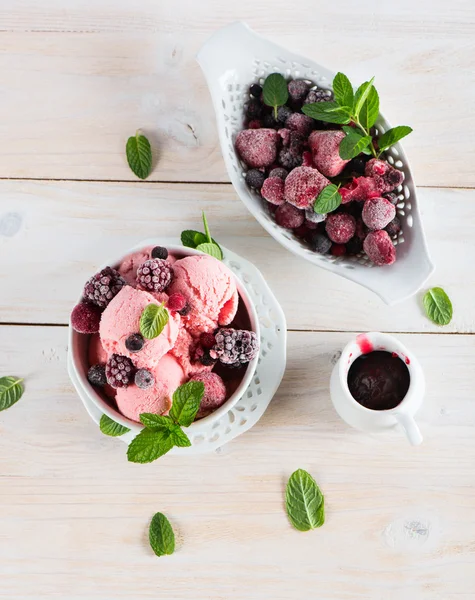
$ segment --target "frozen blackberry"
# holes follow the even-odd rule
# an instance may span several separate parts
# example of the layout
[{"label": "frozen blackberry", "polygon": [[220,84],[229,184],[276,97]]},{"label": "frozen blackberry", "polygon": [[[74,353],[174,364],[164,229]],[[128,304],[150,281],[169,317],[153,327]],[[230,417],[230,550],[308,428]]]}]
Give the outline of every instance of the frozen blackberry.
[{"label": "frozen blackberry", "polygon": [[316,233],[311,236],[309,241],[311,248],[315,251],[320,254],[327,254],[330,250],[332,243],[324,234]]},{"label": "frozen blackberry", "polygon": [[303,80],[293,80],[288,83],[288,90],[290,98],[295,102],[299,102],[303,100],[306,96],[308,92],[308,84]]},{"label": "frozen blackberry", "polygon": [[105,371],[105,367],[102,365],[94,365],[89,368],[87,376],[88,380],[92,385],[97,386],[105,386],[107,382]]},{"label": "frozen blackberry", "polygon": [[399,201],[398,195],[393,192],[389,192],[384,194],[383,193],[383,197],[390,201],[392,205],[397,205]]},{"label": "frozen blackberry", "polygon": [[277,111],[277,122],[280,124],[285,126],[285,124],[287,120],[293,113],[293,111],[288,107],[284,105],[284,106],[279,107]]},{"label": "frozen blackberry", "polygon": [[269,172],[269,177],[277,177],[283,180],[285,180],[289,172],[285,169],[280,167],[276,167]]},{"label": "frozen blackberry", "polygon": [[362,158],[358,157],[353,159],[352,159],[350,163],[349,164],[349,168],[350,172],[355,172],[359,175],[363,175],[365,170],[366,163],[367,161]]},{"label": "frozen blackberry", "polygon": [[332,101],[333,97],[332,93],[325,90],[319,89],[315,89],[308,92],[307,96],[304,101],[304,104],[308,104],[318,102],[323,102]]},{"label": "frozen blackberry", "polygon": [[261,189],[263,184],[266,177],[265,173],[257,169],[251,169],[246,173],[245,180],[247,185],[257,190]]},{"label": "frozen blackberry", "polygon": [[306,140],[305,136],[297,131],[290,131],[290,141],[289,146],[290,150],[294,152],[299,154],[303,152],[304,145]]},{"label": "frozen blackberry", "polygon": [[151,258],[156,259],[161,259],[166,260],[168,257],[168,251],[167,249],[163,247],[157,246],[152,249],[151,254]]},{"label": "frozen blackberry", "polygon": [[363,249],[363,242],[360,237],[356,236],[352,237],[346,245],[347,254],[353,256],[359,254]]},{"label": "frozen blackberry", "polygon": [[143,368],[136,371],[134,379],[135,385],[141,389],[147,389],[153,386],[155,380],[153,374],[148,370]]},{"label": "frozen blackberry", "polygon": [[139,352],[143,348],[145,341],[141,334],[137,333],[136,334],[132,334],[126,339],[125,344],[126,349],[130,352],[133,353]]},{"label": "frozen blackberry", "polygon": [[89,279],[84,288],[83,297],[88,301],[104,309],[115,296],[126,284],[125,280],[124,280],[117,270],[107,267]]},{"label": "frozen blackberry", "polygon": [[250,100],[246,108],[246,114],[249,119],[256,119],[260,117],[262,113],[262,106],[259,102],[255,100]]},{"label": "frozen blackberry", "polygon": [[385,229],[391,238],[397,235],[401,230],[401,223],[399,218],[398,217],[394,217],[394,218],[385,228]]},{"label": "frozen blackberry", "polygon": [[278,125],[277,124],[276,120],[274,118],[273,113],[269,113],[269,114],[264,115],[262,119],[262,126],[265,128],[274,128]]},{"label": "frozen blackberry", "polygon": [[216,334],[216,344],[213,349],[211,356],[216,355],[220,362],[226,365],[234,365],[247,363],[257,356],[259,349],[259,345],[257,335],[252,331],[223,328],[218,330]]},{"label": "frozen blackberry", "polygon": [[135,371],[133,363],[128,357],[116,354],[113,354],[106,364],[105,373],[108,384],[115,388],[127,387],[132,380]]},{"label": "frozen blackberry", "polygon": [[258,84],[254,84],[250,86],[250,95],[258,99],[261,97],[262,91],[263,91],[261,86]]},{"label": "frozen blackberry", "polygon": [[303,160],[301,155],[295,152],[288,148],[284,148],[279,152],[278,161],[282,166],[289,170],[291,170],[301,165]]},{"label": "frozen blackberry", "polygon": [[163,292],[170,284],[173,277],[173,268],[167,261],[160,259],[150,259],[141,264],[137,271],[137,283],[144,289],[155,292]]}]

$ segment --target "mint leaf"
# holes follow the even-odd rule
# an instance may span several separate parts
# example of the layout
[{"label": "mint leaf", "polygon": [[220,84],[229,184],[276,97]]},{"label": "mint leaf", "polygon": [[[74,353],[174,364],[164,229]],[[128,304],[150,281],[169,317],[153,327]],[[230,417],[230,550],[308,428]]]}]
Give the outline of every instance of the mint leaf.
[{"label": "mint leaf", "polygon": [[361,108],[359,115],[359,123],[368,131],[375,123],[378,117],[379,113],[379,96],[376,89],[373,85],[369,91],[368,95]]},{"label": "mint leaf", "polygon": [[162,429],[158,431],[154,431],[146,428],[141,431],[132,441],[129,445],[127,452],[128,461],[136,463],[148,463],[153,461],[167,453],[174,445],[171,433],[168,429]]},{"label": "mint leaf", "polygon": [[21,397],[23,395],[24,389],[21,383],[24,379],[20,379],[6,375],[5,377],[0,378],[0,411],[6,410],[16,403]]},{"label": "mint leaf", "polygon": [[[191,230],[186,230],[181,233],[181,241],[183,245],[184,246],[194,248],[198,245],[195,241],[195,236],[202,236],[206,239],[204,235],[197,231]],[[197,242],[200,243],[202,242]]]},{"label": "mint leaf", "polygon": [[365,135],[364,132],[359,129],[355,128],[357,127],[352,127],[347,125],[343,125],[345,126],[342,126],[342,130],[348,135],[350,135],[354,133],[362,137]]},{"label": "mint leaf", "polygon": [[374,76],[370,81],[363,83],[357,90],[355,94],[354,100],[353,115],[355,119],[358,119],[361,109],[373,86]]},{"label": "mint leaf", "polygon": [[350,117],[349,113],[346,109],[341,107],[335,102],[318,102],[304,105],[302,108],[303,113],[317,120],[338,124],[346,124],[350,122]]},{"label": "mint leaf", "polygon": [[140,332],[145,339],[152,339],[158,337],[165,327],[169,320],[169,314],[167,310],[164,306],[164,304],[160,305],[152,304],[147,305],[143,311],[140,320]]},{"label": "mint leaf", "polygon": [[431,321],[438,325],[444,326],[449,324],[453,315],[453,309],[451,301],[445,291],[439,287],[434,287],[426,292],[423,298],[423,303],[426,314]]},{"label": "mint leaf", "polygon": [[168,416],[151,413],[140,413],[140,420],[143,425],[149,429],[153,431],[159,431],[165,429],[170,430],[174,424],[173,425],[173,420]]},{"label": "mint leaf", "polygon": [[187,427],[192,423],[197,413],[204,394],[204,383],[197,381],[190,381],[177,388],[173,395],[173,403],[169,413],[172,419],[178,424]]},{"label": "mint leaf", "polygon": [[354,94],[352,86],[347,76],[340,72],[339,71],[333,80],[333,90],[335,99],[338,104],[342,107],[347,107],[350,111],[353,106]]},{"label": "mint leaf", "polygon": [[104,413],[101,417],[99,427],[100,425],[100,430],[103,434],[114,437],[117,437],[129,432],[130,429],[116,422],[106,415]]},{"label": "mint leaf", "polygon": [[286,508],[288,516],[293,526],[300,531],[307,531],[322,526],[325,518],[324,511],[324,497],[315,481],[307,471],[300,469],[292,474],[287,484],[286,491]]},{"label": "mint leaf", "polygon": [[413,131],[411,127],[407,126],[397,126],[386,131],[378,140],[378,145],[380,152],[385,150],[396,143],[400,140],[408,135]]},{"label": "mint leaf", "polygon": [[186,434],[179,425],[173,424],[170,430],[172,440],[175,446],[180,447],[191,447],[191,442]]},{"label": "mint leaf", "polygon": [[335,210],[339,207],[342,201],[342,198],[340,194],[336,185],[330,184],[323,189],[318,196],[314,204],[314,212],[321,214],[326,214]]},{"label": "mint leaf", "polygon": [[205,213],[206,212],[202,211],[203,226],[204,226],[206,238],[208,243],[212,243],[212,239],[211,237],[209,228]]},{"label": "mint leaf", "polygon": [[157,556],[169,555],[173,554],[175,547],[175,536],[172,528],[166,516],[159,512],[152,517],[149,529],[149,540],[151,548]]},{"label": "mint leaf", "polygon": [[277,108],[285,104],[288,99],[288,92],[287,83],[284,77],[278,73],[274,73],[267,76],[263,86],[263,100],[265,104],[274,108],[274,116],[277,117]]},{"label": "mint leaf", "polygon": [[223,260],[223,254],[221,248],[217,245],[213,243],[203,243],[198,245],[196,249],[201,251],[219,260]]},{"label": "mint leaf", "polygon": [[146,137],[137,131],[135,135],[129,138],[126,144],[126,153],[128,164],[135,175],[141,179],[146,179],[150,173],[152,168],[152,153],[150,143]]},{"label": "mint leaf", "polygon": [[347,134],[345,138],[341,142],[339,148],[339,153],[341,158],[345,160],[349,160],[359,155],[362,151],[365,148],[369,145],[372,139],[370,135],[364,136],[360,135],[354,131]]},{"label": "mint leaf", "polygon": [[194,237],[195,247],[195,248],[199,245],[204,243],[208,243],[208,239],[207,239],[206,235],[200,232],[197,232]]}]

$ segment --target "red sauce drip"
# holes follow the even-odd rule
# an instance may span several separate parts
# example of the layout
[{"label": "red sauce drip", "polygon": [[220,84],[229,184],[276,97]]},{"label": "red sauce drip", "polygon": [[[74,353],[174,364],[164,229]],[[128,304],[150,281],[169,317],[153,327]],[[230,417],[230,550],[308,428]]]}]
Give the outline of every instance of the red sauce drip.
[{"label": "red sauce drip", "polygon": [[407,357],[405,357],[405,363],[406,365],[410,365],[411,362],[409,358]]},{"label": "red sauce drip", "polygon": [[397,358],[398,356],[398,354],[394,352],[393,351],[392,356],[393,358]]},{"label": "red sauce drip", "polygon": [[373,351],[373,346],[370,340],[363,334],[358,336],[357,335],[356,341],[359,347],[362,354],[367,354]]}]

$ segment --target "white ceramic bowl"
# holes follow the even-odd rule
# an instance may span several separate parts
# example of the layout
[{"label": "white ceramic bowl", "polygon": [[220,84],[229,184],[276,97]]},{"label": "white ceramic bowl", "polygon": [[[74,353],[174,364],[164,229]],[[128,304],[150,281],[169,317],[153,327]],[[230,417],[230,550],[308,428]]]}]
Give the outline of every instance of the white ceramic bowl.
[{"label": "white ceramic bowl", "polygon": [[[205,44],[197,55],[197,59],[206,77],[215,109],[222,152],[229,175],[236,191],[247,208],[265,229],[284,247],[312,263],[362,285],[373,291],[388,304],[393,304],[414,295],[433,272],[434,266],[429,256],[420,215],[418,210],[416,191],[409,165],[401,145],[397,144],[387,151],[388,162],[404,172],[405,179],[403,185],[397,190],[400,200],[397,206],[397,213],[402,222],[402,231],[395,242],[397,249],[397,262],[389,267],[375,267],[364,254],[357,257],[341,257],[323,256],[311,250],[289,231],[279,226],[268,213],[260,196],[247,186],[244,179],[247,168],[239,159],[234,148],[235,137],[243,127],[244,108],[249,99],[248,89],[251,83],[262,83],[268,74],[278,71],[287,77],[309,80],[321,87],[330,89],[334,73],[312,61],[288,51],[256,34],[244,23],[236,22],[216,32]],[[391,127],[381,114],[376,126],[380,134]]]},{"label": "white ceramic bowl", "polygon": [[[71,374],[74,384],[79,386],[81,395],[85,395],[101,411],[115,421],[127,427],[136,435],[144,427],[140,424],[127,418],[111,406],[104,398],[100,391],[89,383],[87,376],[89,366],[88,359],[88,348],[90,335],[76,333],[70,323],[69,328],[69,345]],[[252,380],[258,363],[258,356],[249,363],[249,364],[237,389],[224,404],[208,416],[194,423],[188,428],[188,432],[193,432],[195,428],[218,421],[222,417],[237,403]],[[238,292],[248,313],[252,329],[260,340],[260,329],[259,322],[255,307],[246,289],[239,278],[233,273],[235,279]],[[98,271],[108,266],[116,266],[128,255],[150,245],[159,245],[160,240],[149,240],[130,249],[121,257],[116,258],[97,268]],[[179,256],[202,255],[200,251],[182,246],[167,245],[170,254]]]}]

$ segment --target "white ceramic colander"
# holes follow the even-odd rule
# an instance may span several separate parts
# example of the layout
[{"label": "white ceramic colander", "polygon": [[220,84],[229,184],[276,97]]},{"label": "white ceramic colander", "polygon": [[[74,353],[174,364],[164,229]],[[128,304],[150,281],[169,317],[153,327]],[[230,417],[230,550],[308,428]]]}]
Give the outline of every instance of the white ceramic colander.
[{"label": "white ceramic colander", "polygon": [[[290,52],[256,34],[244,23],[236,22],[216,32],[205,44],[197,55],[197,59],[206,77],[215,109],[222,152],[230,178],[239,196],[248,209],[265,229],[280,243],[289,250],[312,263],[362,285],[373,291],[390,305],[408,298],[418,291],[435,269],[428,252],[420,215],[418,210],[415,186],[407,159],[400,144],[393,146],[387,153],[388,162],[402,171],[405,177],[404,183],[396,190],[400,200],[397,206],[397,214],[402,223],[402,231],[394,242],[397,247],[397,262],[389,267],[375,267],[364,254],[355,257],[340,257],[324,256],[312,251],[289,231],[278,226],[268,213],[260,196],[247,186],[244,178],[247,168],[239,159],[234,148],[235,137],[243,127],[244,107],[249,98],[248,90],[251,83],[262,83],[267,75],[274,72],[279,72],[288,77],[308,80],[323,88],[330,89],[334,73],[312,61]],[[375,126],[380,133],[391,127],[381,114]]]}]

